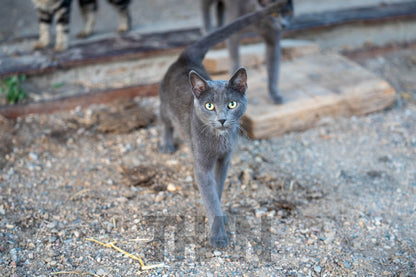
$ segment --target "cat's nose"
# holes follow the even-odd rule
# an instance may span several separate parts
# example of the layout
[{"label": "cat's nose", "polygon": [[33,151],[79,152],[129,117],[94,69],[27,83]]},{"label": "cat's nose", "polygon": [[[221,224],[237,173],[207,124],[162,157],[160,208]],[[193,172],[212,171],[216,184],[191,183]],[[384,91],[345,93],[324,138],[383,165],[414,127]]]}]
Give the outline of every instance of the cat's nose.
[{"label": "cat's nose", "polygon": [[221,125],[225,125],[224,124],[226,120],[225,119],[222,119],[218,120],[221,124]]}]

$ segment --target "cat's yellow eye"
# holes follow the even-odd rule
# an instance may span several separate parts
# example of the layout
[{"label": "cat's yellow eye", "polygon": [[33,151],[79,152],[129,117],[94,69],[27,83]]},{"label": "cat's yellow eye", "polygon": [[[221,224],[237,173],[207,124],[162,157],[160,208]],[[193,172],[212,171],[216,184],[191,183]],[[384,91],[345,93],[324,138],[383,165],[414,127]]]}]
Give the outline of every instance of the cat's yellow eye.
[{"label": "cat's yellow eye", "polygon": [[206,109],[210,111],[214,110],[215,106],[211,103],[206,103],[205,105]]},{"label": "cat's yellow eye", "polygon": [[230,103],[229,101],[228,107],[229,109],[233,109],[237,106],[237,102],[235,101],[231,101]]}]

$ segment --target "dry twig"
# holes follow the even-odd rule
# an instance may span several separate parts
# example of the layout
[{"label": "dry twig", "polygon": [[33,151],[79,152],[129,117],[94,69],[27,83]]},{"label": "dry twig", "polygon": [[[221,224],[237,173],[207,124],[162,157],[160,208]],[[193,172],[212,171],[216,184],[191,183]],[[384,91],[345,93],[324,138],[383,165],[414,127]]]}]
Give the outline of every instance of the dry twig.
[{"label": "dry twig", "polygon": [[88,238],[87,239],[88,241],[92,241],[97,243],[106,247],[112,248],[133,259],[139,262],[141,267],[141,270],[147,270],[160,267],[166,267],[166,265],[162,263],[153,265],[150,265],[146,266],[140,256],[136,256],[132,254],[127,252],[120,248],[115,245],[116,243],[116,241],[111,242],[107,243],[104,243],[94,239]]}]

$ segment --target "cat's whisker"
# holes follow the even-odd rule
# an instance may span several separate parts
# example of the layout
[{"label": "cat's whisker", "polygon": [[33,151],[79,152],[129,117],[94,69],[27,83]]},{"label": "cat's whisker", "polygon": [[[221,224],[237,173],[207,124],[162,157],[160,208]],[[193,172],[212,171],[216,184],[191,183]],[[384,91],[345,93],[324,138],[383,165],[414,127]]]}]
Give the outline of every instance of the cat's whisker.
[{"label": "cat's whisker", "polygon": [[203,134],[210,126],[208,125],[204,125],[204,127],[200,130],[199,135]]}]

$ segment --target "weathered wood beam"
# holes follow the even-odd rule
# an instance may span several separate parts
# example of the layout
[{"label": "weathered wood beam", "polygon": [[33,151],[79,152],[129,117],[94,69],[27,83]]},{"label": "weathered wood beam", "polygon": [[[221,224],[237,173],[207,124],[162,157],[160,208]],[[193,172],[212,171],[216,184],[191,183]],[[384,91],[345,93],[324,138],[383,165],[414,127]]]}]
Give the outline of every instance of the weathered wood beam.
[{"label": "weathered wood beam", "polygon": [[18,117],[26,116],[32,114],[49,114],[62,111],[67,111],[76,108],[77,106],[86,107],[92,104],[99,104],[112,102],[116,99],[129,98],[133,98],[137,96],[154,96],[158,94],[158,85],[154,84],[152,85],[142,85],[116,89],[112,89],[90,93],[84,93],[66,97],[59,98],[51,100],[47,100],[25,104],[20,104],[0,107],[0,115],[9,119],[14,119]]},{"label": "weathered wood beam", "polygon": [[316,28],[329,27],[349,23],[361,22],[382,21],[401,18],[414,17],[416,16],[416,1],[409,1],[409,2],[390,4],[383,4],[375,6],[354,8],[350,9],[342,10],[329,11],[318,13],[305,14],[294,18],[292,24],[288,27],[288,31],[306,30]]}]

